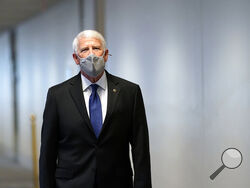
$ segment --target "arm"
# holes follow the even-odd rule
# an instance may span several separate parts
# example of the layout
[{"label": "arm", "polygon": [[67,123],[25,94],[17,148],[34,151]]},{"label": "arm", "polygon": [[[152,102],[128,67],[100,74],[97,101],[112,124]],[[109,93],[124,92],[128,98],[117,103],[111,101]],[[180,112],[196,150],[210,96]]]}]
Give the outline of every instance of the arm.
[{"label": "arm", "polygon": [[131,141],[132,150],[133,164],[135,173],[134,180],[134,188],[150,188],[152,187],[151,182],[151,173],[150,160],[149,141],[148,130],[145,111],[144,106],[143,100],[140,88],[138,86],[135,98],[133,117],[133,123]]},{"label": "arm", "polygon": [[55,99],[52,95],[51,89],[49,89],[47,96],[47,98],[44,112],[43,117],[43,121],[41,137],[41,147],[40,151],[39,168],[39,174],[40,188],[55,188],[55,174],[57,155],[57,126],[58,122],[57,115],[56,103]]}]

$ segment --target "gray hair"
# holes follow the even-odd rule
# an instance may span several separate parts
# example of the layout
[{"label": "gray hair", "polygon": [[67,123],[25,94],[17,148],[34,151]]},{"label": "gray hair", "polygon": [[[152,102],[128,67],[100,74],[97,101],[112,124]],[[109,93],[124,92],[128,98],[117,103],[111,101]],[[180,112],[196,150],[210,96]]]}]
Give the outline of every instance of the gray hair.
[{"label": "gray hair", "polygon": [[77,53],[79,39],[82,38],[95,38],[100,40],[102,44],[103,49],[106,49],[106,43],[104,38],[101,33],[98,32],[94,30],[85,30],[81,32],[74,38],[72,45],[74,53]]}]

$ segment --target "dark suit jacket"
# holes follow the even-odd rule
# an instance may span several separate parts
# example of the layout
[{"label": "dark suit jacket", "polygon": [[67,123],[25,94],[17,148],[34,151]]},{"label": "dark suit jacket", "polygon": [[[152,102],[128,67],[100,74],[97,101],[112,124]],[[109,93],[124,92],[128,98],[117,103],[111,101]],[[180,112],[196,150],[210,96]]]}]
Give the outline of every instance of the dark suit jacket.
[{"label": "dark suit jacket", "polygon": [[[100,135],[97,140],[93,131],[86,109],[82,88],[80,73],[66,81],[49,89],[43,117],[40,157],[39,161],[40,171],[40,188],[93,188],[95,183],[98,188],[151,188],[150,156],[149,149],[148,131],[143,101],[141,91],[138,85],[114,76],[106,72],[108,84],[108,96],[107,113]],[[134,184],[132,180],[133,173],[131,167],[129,153],[129,142],[131,146],[134,170]]]}]

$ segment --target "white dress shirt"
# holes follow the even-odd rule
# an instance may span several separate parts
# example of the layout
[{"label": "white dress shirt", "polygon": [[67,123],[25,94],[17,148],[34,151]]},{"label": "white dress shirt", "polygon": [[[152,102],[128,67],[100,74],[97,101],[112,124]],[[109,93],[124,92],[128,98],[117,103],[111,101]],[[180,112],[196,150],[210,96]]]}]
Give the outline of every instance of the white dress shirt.
[{"label": "white dress shirt", "polygon": [[85,103],[88,115],[90,118],[89,111],[89,99],[92,92],[91,84],[96,84],[100,87],[97,88],[97,92],[99,96],[101,102],[102,112],[102,120],[104,123],[105,115],[106,117],[107,105],[108,87],[106,74],[104,70],[104,73],[100,79],[95,83],[90,82],[86,77],[81,74],[82,85],[83,93],[85,101]]}]

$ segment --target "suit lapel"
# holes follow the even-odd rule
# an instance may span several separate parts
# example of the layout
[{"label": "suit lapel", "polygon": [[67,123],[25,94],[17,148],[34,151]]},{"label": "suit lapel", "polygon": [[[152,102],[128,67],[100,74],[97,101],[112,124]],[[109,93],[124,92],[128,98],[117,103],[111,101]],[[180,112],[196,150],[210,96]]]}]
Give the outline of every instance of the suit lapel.
[{"label": "suit lapel", "polygon": [[106,115],[102,128],[99,138],[105,129],[109,126],[108,121],[112,114],[118,97],[120,91],[119,82],[117,80],[116,81],[112,75],[111,75],[106,71],[108,86],[108,93],[107,110]]},{"label": "suit lapel", "polygon": [[77,108],[80,113],[93,134],[94,134],[94,132],[90,122],[89,116],[88,116],[86,107],[83,93],[81,79],[81,73],[80,73],[70,82],[71,86],[69,90],[70,93]]},{"label": "suit lapel", "polygon": [[[78,110],[80,114],[81,114],[87,125],[95,137],[95,134],[88,115],[87,112],[86,106],[82,89],[81,77],[81,73],[80,73],[70,82],[71,86],[69,90],[69,91]],[[106,71],[108,86],[108,93],[107,110],[106,115],[99,138],[103,133],[105,128],[106,130],[109,126],[108,121],[112,114],[118,97],[120,91],[119,82],[111,75]]]}]

